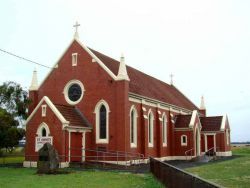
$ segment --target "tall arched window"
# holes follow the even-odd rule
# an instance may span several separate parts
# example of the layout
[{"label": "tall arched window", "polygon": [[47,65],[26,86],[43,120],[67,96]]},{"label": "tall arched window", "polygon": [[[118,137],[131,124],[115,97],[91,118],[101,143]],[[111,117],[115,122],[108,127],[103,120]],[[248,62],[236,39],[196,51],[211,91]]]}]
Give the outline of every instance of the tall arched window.
[{"label": "tall arched window", "polygon": [[130,112],[130,146],[133,147],[137,147],[137,112],[134,106],[132,106]]},{"label": "tall arched window", "polygon": [[107,115],[106,117],[107,112],[105,106],[103,105],[101,105],[99,117],[100,118],[99,123],[100,130],[99,134],[99,138],[102,139],[106,139],[107,137],[106,131],[107,127],[106,121]]},{"label": "tall arched window", "polygon": [[148,147],[153,147],[153,139],[154,141],[153,134],[154,136],[153,130],[154,130],[153,126],[154,116],[153,118],[153,114],[150,110],[148,117]]},{"label": "tall arched window", "polygon": [[166,146],[167,144],[167,119],[165,114],[163,114],[162,121],[162,136],[163,146]]},{"label": "tall arched window", "polygon": [[95,108],[94,114],[95,112],[96,116],[96,143],[108,143],[109,141],[109,112],[110,112],[108,104],[105,100],[100,100],[97,104]]}]

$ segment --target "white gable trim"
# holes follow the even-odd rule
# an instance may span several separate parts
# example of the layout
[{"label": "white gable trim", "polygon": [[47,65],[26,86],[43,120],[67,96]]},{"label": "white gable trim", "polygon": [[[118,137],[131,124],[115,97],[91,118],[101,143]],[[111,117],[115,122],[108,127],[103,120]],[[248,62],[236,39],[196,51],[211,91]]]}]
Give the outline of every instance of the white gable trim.
[{"label": "white gable trim", "polygon": [[93,58],[92,61],[93,63],[93,59],[111,76],[114,80],[118,80],[117,76],[100,60],[97,56],[77,39],[74,38],[70,43],[63,53],[62,53],[60,57],[52,67],[52,68],[48,73],[41,83],[40,84],[38,88],[38,89],[42,86],[45,81],[55,68],[58,68],[58,64],[61,59],[66,52],[67,52],[69,48],[72,44],[74,41],[78,42],[83,49]]},{"label": "white gable trim", "polygon": [[95,59],[96,62],[110,75],[114,80],[118,80],[117,76],[100,60],[92,51],[87,48],[89,47],[87,47],[77,39],[75,39],[83,48],[93,59]]},{"label": "white gable trim", "polygon": [[191,119],[190,122],[189,127],[192,128],[194,127],[196,118],[198,115],[198,111],[196,110],[195,109],[192,113]]},{"label": "white gable trim", "polygon": [[28,123],[32,118],[35,114],[39,108],[43,103],[44,102],[48,103],[47,104],[54,113],[62,123],[64,125],[68,125],[69,123],[58,110],[55,106],[47,96],[44,96],[40,101],[39,103],[27,119],[26,122],[27,125]]},{"label": "white gable trim", "polygon": [[227,115],[224,115],[222,119],[221,127],[220,130],[225,130],[225,128],[227,120]]},{"label": "white gable trim", "polygon": [[75,39],[73,39],[68,46],[63,52],[60,56],[60,57],[52,67],[51,69],[43,80],[40,84],[38,88],[38,89],[42,86],[45,81],[55,68],[58,68],[58,64],[59,62],[63,56],[68,50],[70,46],[71,46]]}]

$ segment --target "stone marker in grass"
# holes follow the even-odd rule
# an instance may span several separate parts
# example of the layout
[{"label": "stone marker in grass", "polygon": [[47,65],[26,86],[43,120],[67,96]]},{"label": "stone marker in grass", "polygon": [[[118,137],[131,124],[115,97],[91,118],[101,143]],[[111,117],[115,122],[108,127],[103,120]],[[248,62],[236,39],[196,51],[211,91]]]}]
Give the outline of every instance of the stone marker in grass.
[{"label": "stone marker in grass", "polygon": [[57,173],[59,166],[59,160],[58,153],[52,145],[48,143],[45,143],[42,148],[38,151],[39,157],[37,165],[37,173],[40,174],[53,174]]}]

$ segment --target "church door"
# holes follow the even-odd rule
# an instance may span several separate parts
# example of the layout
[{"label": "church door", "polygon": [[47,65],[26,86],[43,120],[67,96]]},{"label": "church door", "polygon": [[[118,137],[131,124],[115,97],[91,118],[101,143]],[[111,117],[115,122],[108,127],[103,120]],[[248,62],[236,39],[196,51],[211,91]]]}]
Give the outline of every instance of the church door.
[{"label": "church door", "polygon": [[[207,135],[207,150],[208,150],[214,147],[214,135]],[[212,152],[215,150],[213,149],[210,151]]]},{"label": "church door", "polygon": [[72,132],[71,135],[71,145],[70,149],[71,153],[71,160],[69,161],[74,162],[81,162],[82,160],[82,133]]}]

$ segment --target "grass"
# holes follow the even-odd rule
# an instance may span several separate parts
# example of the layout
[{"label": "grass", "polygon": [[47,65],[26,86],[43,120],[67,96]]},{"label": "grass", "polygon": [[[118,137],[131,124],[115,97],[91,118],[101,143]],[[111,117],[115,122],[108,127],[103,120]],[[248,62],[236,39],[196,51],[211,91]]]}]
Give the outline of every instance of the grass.
[{"label": "grass", "polygon": [[0,156],[0,165],[2,164],[17,163],[23,163],[24,159],[24,148],[22,147],[18,147],[10,153],[5,151],[5,150],[0,151],[2,152],[2,156]]},{"label": "grass", "polygon": [[0,168],[0,187],[3,188],[7,187],[9,188],[13,187],[24,188],[28,187],[37,188],[42,187],[51,188],[49,187],[58,188],[65,188],[70,187],[74,188],[81,187],[106,188],[110,187],[115,188],[137,187],[152,188],[164,187],[150,174],[136,174],[117,172],[90,171],[75,171],[69,174],[51,175],[36,175],[36,169],[14,168]]},{"label": "grass", "polygon": [[236,188],[237,187],[250,187],[250,148],[244,147],[246,148],[233,148],[233,155],[236,156],[231,159],[232,160],[227,160],[220,162],[209,163],[205,165],[197,167],[186,169],[187,171],[197,175],[203,178],[211,181],[223,186]]}]

